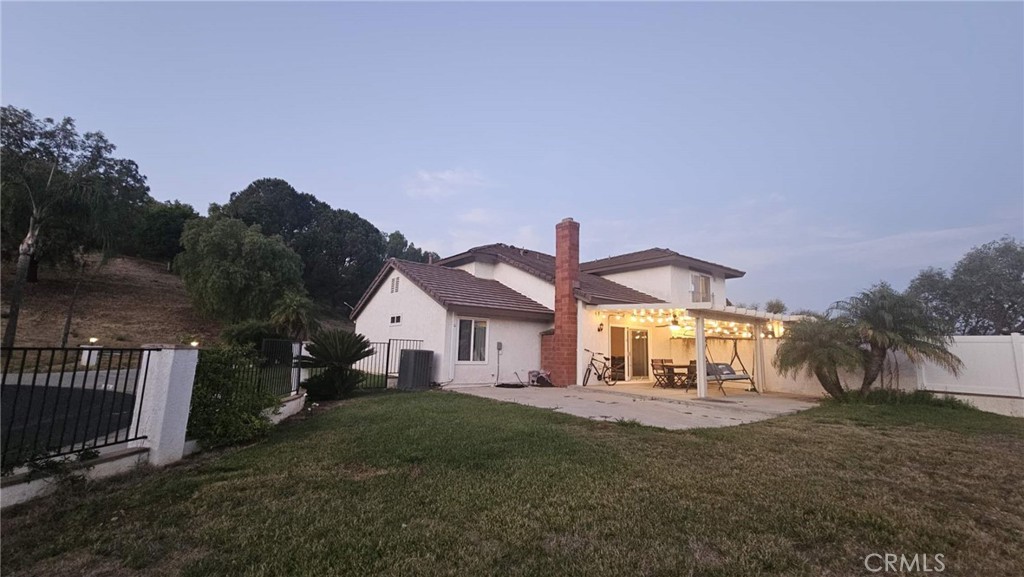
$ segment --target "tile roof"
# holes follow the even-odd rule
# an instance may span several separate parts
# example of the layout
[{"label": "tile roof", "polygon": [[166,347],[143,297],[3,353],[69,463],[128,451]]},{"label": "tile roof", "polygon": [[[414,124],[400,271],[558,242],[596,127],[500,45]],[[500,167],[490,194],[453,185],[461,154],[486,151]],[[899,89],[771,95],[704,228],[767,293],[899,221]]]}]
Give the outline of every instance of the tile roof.
[{"label": "tile roof", "polygon": [[[547,254],[503,244],[491,244],[470,249],[463,253],[438,261],[441,265],[454,266],[477,259],[488,260],[498,260],[529,273],[549,283],[554,283],[555,257]],[[575,291],[576,297],[589,304],[640,304],[665,302],[660,299],[596,275],[580,271],[580,285]]]},{"label": "tile roof", "polygon": [[399,271],[441,305],[448,309],[467,314],[484,314],[545,321],[553,320],[554,311],[497,281],[479,278],[465,271],[434,264],[429,264],[393,259],[389,259],[353,311],[351,317],[356,319],[369,300],[382,284],[391,269]]},{"label": "tile roof", "polygon": [[660,248],[652,248],[644,250],[581,263],[581,271],[597,274],[620,272],[670,264],[678,264],[693,269],[722,274],[726,279],[744,277],[745,272],[719,264],[687,256],[668,249]]}]

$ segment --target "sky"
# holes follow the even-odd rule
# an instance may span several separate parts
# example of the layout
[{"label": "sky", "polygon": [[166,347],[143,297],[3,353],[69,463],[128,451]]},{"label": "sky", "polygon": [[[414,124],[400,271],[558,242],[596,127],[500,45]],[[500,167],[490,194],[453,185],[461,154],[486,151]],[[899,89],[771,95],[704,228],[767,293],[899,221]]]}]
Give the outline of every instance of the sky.
[{"label": "sky", "polygon": [[445,256],[496,241],[554,253],[554,224],[568,216],[580,222],[583,261],[657,246],[747,271],[726,287],[730,300],[750,304],[780,297],[791,309],[821,309],[885,279],[900,290],[924,267],[950,268],[970,248],[1010,235],[1024,240],[1024,3],[1001,3],[382,3],[1,3],[0,14],[0,99],[44,117],[73,117],[81,131],[101,130],[146,175],[154,198],[187,202],[202,213],[260,177],[278,177],[336,207],[356,212],[385,232],[401,230],[411,242]]}]

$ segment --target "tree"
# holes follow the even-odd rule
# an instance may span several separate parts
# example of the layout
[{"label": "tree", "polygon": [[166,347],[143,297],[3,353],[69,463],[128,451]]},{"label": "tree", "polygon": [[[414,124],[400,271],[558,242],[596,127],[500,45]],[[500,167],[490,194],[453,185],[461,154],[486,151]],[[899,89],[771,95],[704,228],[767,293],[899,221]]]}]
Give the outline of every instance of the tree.
[{"label": "tree", "polygon": [[385,259],[395,258],[410,261],[427,263],[433,260],[440,260],[439,254],[432,252],[423,250],[410,243],[400,231],[396,231],[386,235]]},{"label": "tree", "polygon": [[1008,334],[1012,332],[1024,332],[1024,245],[1010,237],[1003,238],[972,249],[955,264],[951,273],[935,268],[924,269],[911,281],[907,293],[923,303],[932,313],[945,320],[955,334],[975,335]]},{"label": "tree", "polygon": [[810,375],[814,375],[828,394],[834,398],[841,398],[846,393],[838,373],[840,369],[852,370],[862,367],[862,353],[858,346],[857,334],[849,323],[841,319],[835,319],[814,315],[789,324],[785,334],[785,338],[780,341],[773,364],[783,374],[797,374],[803,370]]},{"label": "tree", "polygon": [[258,224],[266,235],[279,235],[290,247],[296,237],[307,231],[321,211],[330,210],[330,206],[320,201],[312,194],[300,193],[285,180],[277,178],[263,178],[252,182],[243,191],[231,193],[229,202],[224,206],[212,205],[211,216],[216,212],[231,218],[237,218],[250,225]]},{"label": "tree", "polygon": [[175,266],[181,275],[194,306],[203,314],[228,322],[237,322],[250,319],[267,319],[276,304],[287,292],[302,292],[302,263],[297,254],[286,246],[279,236],[265,237],[257,224],[248,227],[240,220],[220,217],[194,219],[187,222],[182,237],[183,252],[176,257]]},{"label": "tree", "polygon": [[99,132],[78,133],[73,119],[67,117],[58,122],[48,118],[38,119],[28,110],[5,105],[0,114],[3,130],[0,134],[0,177],[3,194],[3,252],[12,256],[17,245],[17,273],[10,290],[10,311],[3,338],[3,347],[13,346],[25,283],[29,280],[31,268],[44,257],[54,260],[70,260],[77,250],[101,247],[107,255],[121,246],[132,230],[131,223],[139,208],[150,200],[144,178],[133,161],[111,157],[116,148]]},{"label": "tree", "polygon": [[889,352],[903,352],[914,364],[927,359],[955,374],[959,372],[963,362],[946,348],[952,340],[943,321],[932,313],[919,301],[909,295],[897,292],[888,284],[883,282],[846,300],[835,303],[831,310],[839,320],[854,328],[858,336],[861,350],[864,375],[860,392],[867,392],[881,373]]},{"label": "tree", "polygon": [[276,303],[270,317],[270,321],[282,332],[293,339],[306,340],[310,334],[317,330],[319,324],[315,316],[315,305],[305,293],[288,292]]},{"label": "tree", "polygon": [[134,251],[137,255],[145,258],[170,261],[181,251],[181,238],[186,222],[200,216],[192,206],[175,201],[159,202],[154,201],[145,207],[145,211],[139,221],[135,232]]},{"label": "tree", "polygon": [[266,178],[255,181],[242,191],[233,194],[225,206],[211,205],[211,215],[221,215],[240,219],[247,224],[259,224],[265,234],[279,234],[288,246],[300,256],[304,265],[303,274],[304,285],[312,297],[333,307],[358,300],[381,267],[385,257],[385,236],[371,223],[350,211],[332,208],[312,195],[299,192],[282,179]]},{"label": "tree", "polygon": [[768,300],[765,304],[765,312],[773,314],[785,314],[788,309],[784,302],[781,299],[776,298]]}]

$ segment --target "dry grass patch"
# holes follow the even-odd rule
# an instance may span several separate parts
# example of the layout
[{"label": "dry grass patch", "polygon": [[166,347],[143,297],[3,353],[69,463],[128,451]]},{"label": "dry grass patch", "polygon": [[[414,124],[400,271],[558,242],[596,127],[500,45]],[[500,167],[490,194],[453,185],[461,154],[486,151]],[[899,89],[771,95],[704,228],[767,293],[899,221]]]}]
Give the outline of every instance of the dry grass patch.
[{"label": "dry grass patch", "polygon": [[[69,345],[88,344],[89,337],[96,337],[102,345],[109,347],[134,347],[144,344],[184,343],[196,339],[204,343],[215,341],[221,329],[220,324],[203,319],[193,310],[181,279],[167,271],[166,264],[135,258],[121,257],[112,259],[98,267],[98,259],[94,257],[81,285]],[[38,283],[29,283],[26,287],[18,325],[17,346],[51,347],[59,344],[67,312],[77,279],[77,274],[48,267],[40,267]],[[14,266],[4,263],[2,278],[5,290],[14,278]],[[3,309],[9,305],[7,298],[8,291],[3,290]]]}]

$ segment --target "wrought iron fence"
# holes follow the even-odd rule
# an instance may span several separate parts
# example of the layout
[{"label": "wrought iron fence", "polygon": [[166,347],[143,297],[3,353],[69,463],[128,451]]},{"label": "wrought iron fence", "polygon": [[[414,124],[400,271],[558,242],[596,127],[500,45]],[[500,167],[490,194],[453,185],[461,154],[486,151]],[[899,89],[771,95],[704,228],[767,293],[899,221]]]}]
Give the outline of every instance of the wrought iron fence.
[{"label": "wrought iron fence", "polygon": [[139,413],[144,397],[150,352],[158,349],[69,348],[29,348],[15,347],[0,349],[2,372],[0,379],[0,440],[2,469],[6,471],[32,460],[72,454],[147,438],[139,433],[140,426]]},{"label": "wrought iron fence", "polygon": [[295,365],[295,358],[300,344],[289,340],[275,339],[264,339],[261,348],[261,354],[262,362],[256,377],[257,386],[258,390],[283,397],[291,396],[297,389],[299,384],[298,379],[299,374]]},{"label": "wrought iron fence", "polygon": [[387,388],[388,380],[392,378],[397,378],[400,359],[402,350],[419,350],[422,346],[423,341],[414,339],[390,339],[389,341],[375,342],[370,343],[374,348],[374,354],[356,363],[353,367],[366,372],[366,377],[358,388],[365,389]]}]

